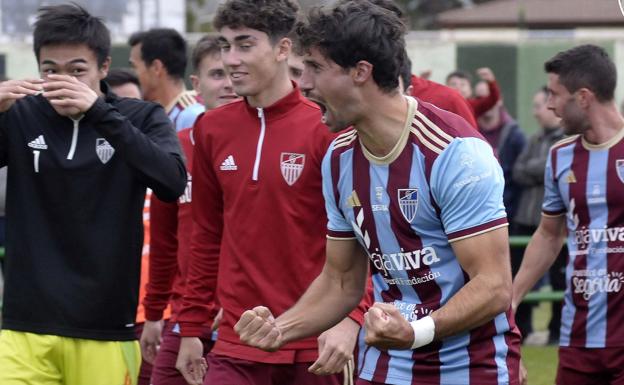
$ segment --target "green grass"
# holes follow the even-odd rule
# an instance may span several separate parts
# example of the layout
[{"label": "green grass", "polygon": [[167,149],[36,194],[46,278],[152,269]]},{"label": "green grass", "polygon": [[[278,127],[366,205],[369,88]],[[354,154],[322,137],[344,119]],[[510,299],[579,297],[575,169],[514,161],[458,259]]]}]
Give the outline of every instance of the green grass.
[{"label": "green grass", "polygon": [[[554,385],[557,366],[557,346],[547,346],[543,347],[527,346],[522,346],[522,358],[528,373],[528,385]],[[533,324],[534,330],[539,331],[547,330],[548,323],[551,315],[551,304],[547,302],[543,302],[533,308]]]},{"label": "green grass", "polygon": [[532,346],[522,346],[522,355],[524,363],[528,373],[528,385],[553,385],[555,380],[557,361],[557,347],[555,346],[536,347]]}]

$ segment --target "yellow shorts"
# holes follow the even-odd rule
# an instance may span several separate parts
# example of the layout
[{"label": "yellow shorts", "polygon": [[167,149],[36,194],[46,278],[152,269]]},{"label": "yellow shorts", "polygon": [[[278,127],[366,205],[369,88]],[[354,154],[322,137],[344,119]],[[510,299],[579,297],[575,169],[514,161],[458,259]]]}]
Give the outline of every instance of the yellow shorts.
[{"label": "yellow shorts", "polygon": [[99,341],[37,334],[7,330],[1,330],[0,335],[0,384],[7,385],[136,385],[141,361],[139,344],[135,341]]}]

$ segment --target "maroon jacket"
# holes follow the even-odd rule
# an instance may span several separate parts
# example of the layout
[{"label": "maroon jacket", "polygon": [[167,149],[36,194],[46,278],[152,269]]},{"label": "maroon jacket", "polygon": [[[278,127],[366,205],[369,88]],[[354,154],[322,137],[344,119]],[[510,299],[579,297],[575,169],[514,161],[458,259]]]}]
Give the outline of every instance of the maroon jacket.
[{"label": "maroon jacket", "polygon": [[[232,328],[243,312],[259,305],[267,306],[276,317],[293,306],[321,271],[325,261],[325,230],[327,220],[322,192],[321,161],[334,136],[321,122],[320,110],[296,89],[271,106],[263,109],[252,108],[246,101],[235,102],[205,113],[196,124],[194,134],[196,143],[193,167],[193,232],[187,284],[182,309],[178,318],[182,336],[201,336],[202,325],[211,320],[216,312],[211,304],[216,295],[225,311],[213,353],[257,362],[274,363],[311,362],[317,358],[317,340],[313,337],[288,344],[278,352],[268,353],[243,344]],[[361,324],[365,309],[361,307],[350,316]]]}]

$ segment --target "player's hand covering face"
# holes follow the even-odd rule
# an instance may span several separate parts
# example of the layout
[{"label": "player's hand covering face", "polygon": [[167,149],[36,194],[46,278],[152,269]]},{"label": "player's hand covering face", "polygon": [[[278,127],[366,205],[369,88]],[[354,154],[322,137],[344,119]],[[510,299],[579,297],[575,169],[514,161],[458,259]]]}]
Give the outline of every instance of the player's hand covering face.
[{"label": "player's hand covering face", "polygon": [[106,77],[110,63],[110,56],[100,62],[94,51],[85,44],[73,45],[60,45],[42,46],[39,55],[39,69],[41,77],[45,79],[43,86],[44,92],[43,96],[49,101],[56,112],[63,116],[78,117],[90,109],[100,94],[100,81]]},{"label": "player's hand covering face", "polygon": [[64,116],[76,117],[82,115],[91,108],[99,96],[90,87],[71,76],[63,75],[50,74],[43,85],[44,91],[43,95],[53,106],[58,113]]}]

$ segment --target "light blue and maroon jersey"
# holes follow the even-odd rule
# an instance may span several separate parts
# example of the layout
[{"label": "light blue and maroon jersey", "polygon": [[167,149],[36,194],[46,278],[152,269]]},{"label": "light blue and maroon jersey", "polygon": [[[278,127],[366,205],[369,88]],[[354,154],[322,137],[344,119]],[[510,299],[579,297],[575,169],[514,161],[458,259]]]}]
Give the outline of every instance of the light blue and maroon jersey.
[{"label": "light blue and maroon jersey", "polygon": [[198,116],[205,111],[205,107],[198,99],[197,94],[193,91],[187,91],[185,90],[177,96],[175,100],[166,108],[167,113],[173,124],[177,132],[193,126]]},{"label": "light blue and maroon jersey", "polygon": [[543,216],[566,215],[568,235],[567,241],[569,256],[566,271],[566,291],[562,313],[560,340],[561,346],[596,348],[624,347],[624,215],[624,129],[607,143],[599,146],[590,144],[578,135],[564,139],[551,148],[545,174],[545,194],[543,206]]},{"label": "light blue and maroon jersey", "polygon": [[[348,131],[334,141],[322,164],[324,193],[329,220],[328,239],[356,238],[369,253],[376,302],[393,303],[408,321],[419,319],[440,308],[469,281],[468,275],[461,267],[451,247],[452,242],[506,226],[506,214],[502,199],[504,186],[502,171],[491,148],[464,119],[429,104],[408,97],[409,111],[403,133],[395,148],[384,158],[376,157],[360,144],[356,130]],[[414,350],[381,350],[365,345],[361,333],[359,351],[359,376],[365,380],[390,384],[506,384],[517,379],[519,336],[509,313],[502,313],[481,327]]]}]

